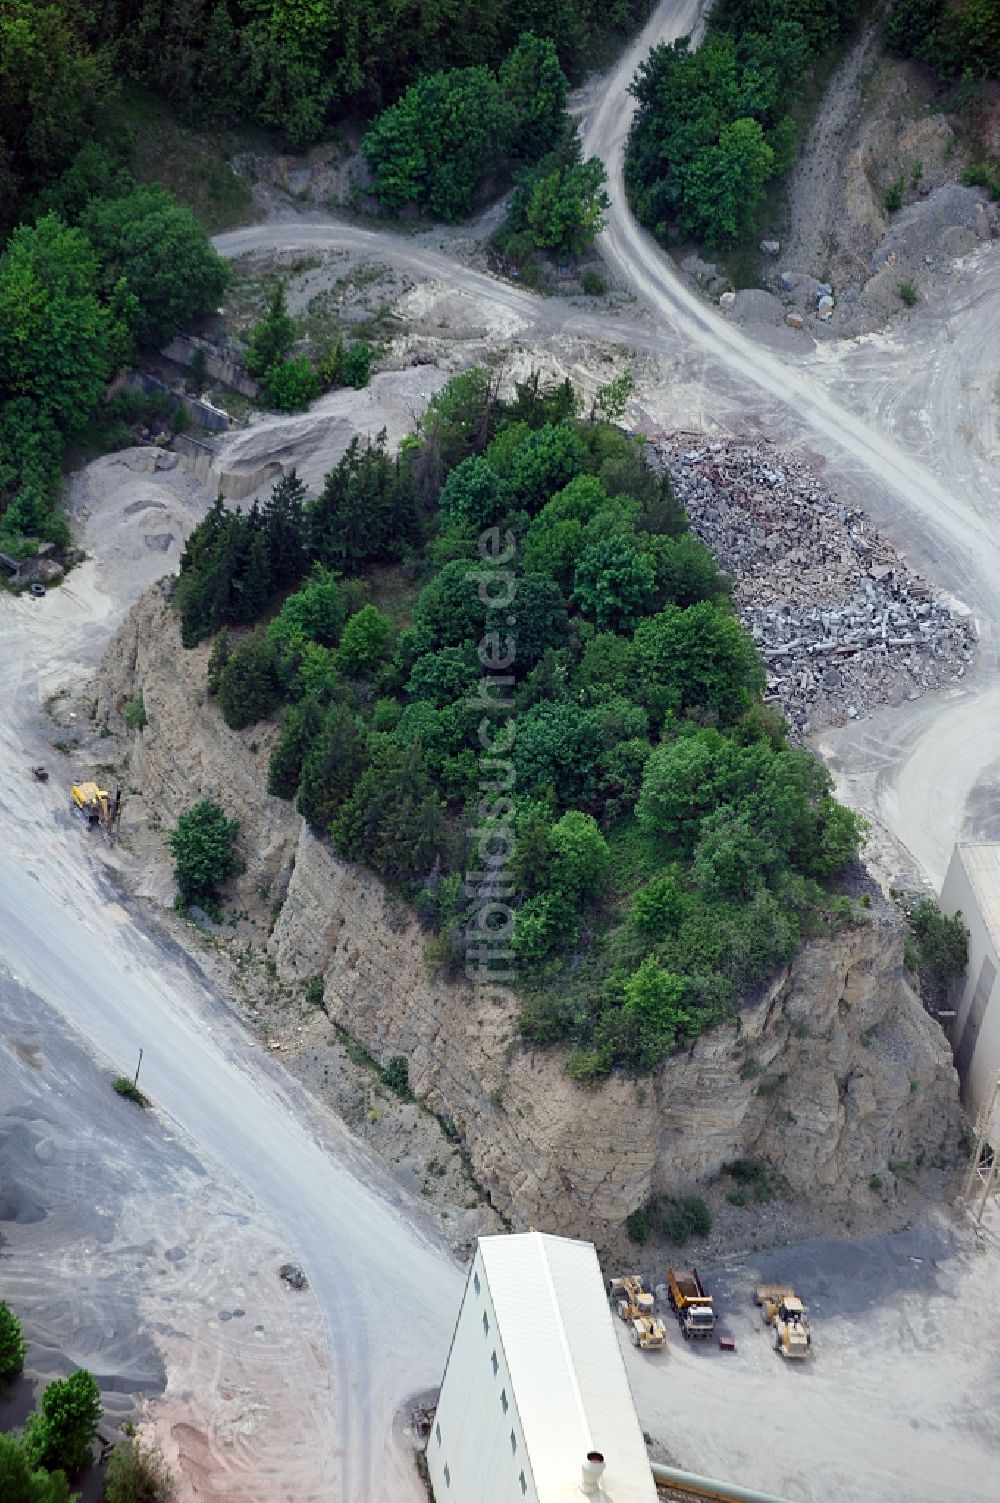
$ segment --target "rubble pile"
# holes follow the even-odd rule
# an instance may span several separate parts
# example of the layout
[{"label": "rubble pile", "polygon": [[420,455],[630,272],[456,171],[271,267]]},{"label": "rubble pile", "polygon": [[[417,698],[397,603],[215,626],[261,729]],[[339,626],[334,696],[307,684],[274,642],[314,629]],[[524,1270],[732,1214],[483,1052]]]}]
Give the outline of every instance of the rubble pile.
[{"label": "rubble pile", "polygon": [[886,702],[897,703],[962,677],[975,654],[975,630],[906,566],[864,515],[839,503],[821,484],[810,466],[766,445],[733,441],[708,443],[689,434],[673,434],[654,445],[670,471],[694,531],[733,580],[733,595],[743,623],[756,641],[768,675],[767,699],[780,705],[794,731],[802,734],[864,715]]}]

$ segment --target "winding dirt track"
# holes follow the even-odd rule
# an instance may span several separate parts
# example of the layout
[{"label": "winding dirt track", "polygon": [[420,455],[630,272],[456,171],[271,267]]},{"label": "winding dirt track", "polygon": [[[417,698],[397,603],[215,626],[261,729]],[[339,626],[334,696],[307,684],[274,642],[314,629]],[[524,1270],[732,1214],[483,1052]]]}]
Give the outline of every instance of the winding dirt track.
[{"label": "winding dirt track", "polygon": [[[850,802],[876,816],[912,854],[915,871],[939,885],[954,841],[961,836],[1000,836],[1000,809],[989,793],[1000,772],[1000,620],[995,585],[1000,576],[1000,423],[1000,257],[988,249],[961,268],[933,301],[889,336],[778,353],[731,324],[680,280],[668,258],[627,209],[622,173],[624,145],[634,105],[626,92],[638,62],[654,43],[698,31],[705,0],[665,0],[609,76],[583,90],[577,103],[585,149],[606,161],[612,207],[600,249],[617,276],[632,288],[653,318],[651,323],[585,313],[560,298],[541,299],[467,267],[409,238],[332,223],[268,224],[220,236],[215,243],[224,255],[281,248],[342,247],[374,256],[517,318],[523,340],[556,334],[680,357],[693,377],[719,396],[719,414],[751,416],[779,439],[815,452],[914,564],[973,611],[983,638],[979,666],[959,690],[908,703],[819,738],[819,745]],[[657,415],[670,427],[671,413],[666,409]]]}]

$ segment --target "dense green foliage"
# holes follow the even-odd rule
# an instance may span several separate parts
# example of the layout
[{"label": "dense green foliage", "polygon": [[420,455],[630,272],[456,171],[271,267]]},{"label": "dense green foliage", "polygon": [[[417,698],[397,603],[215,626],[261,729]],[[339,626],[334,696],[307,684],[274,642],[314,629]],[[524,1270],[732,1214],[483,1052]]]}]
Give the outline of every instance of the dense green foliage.
[{"label": "dense green foliage", "polygon": [[101,1415],[100,1392],[95,1379],[87,1370],[80,1369],[64,1379],[51,1381],[44,1389],[36,1409],[28,1419],[23,1436],[24,1453],[32,1466],[50,1471],[58,1469],[72,1476],[88,1464]]},{"label": "dense green foliage", "polygon": [[672,230],[716,244],[747,238],[753,231],[765,183],[790,165],[795,152],[795,129],[790,113],[815,59],[844,35],[857,18],[858,0],[723,0],[712,12],[711,30],[695,50],[686,38],[656,47],[640,67],[632,91],[639,102],[626,152],[626,180],[639,217],[662,237]]},{"label": "dense green foliage", "polygon": [[179,901],[183,905],[194,903],[210,907],[214,905],[217,890],[238,868],[235,846],[239,827],[238,819],[229,820],[219,805],[211,800],[203,800],[179,816],[176,826],[169,836],[169,842],[174,859]]},{"label": "dense green foliage", "polygon": [[[508,0],[486,7],[469,0],[436,0],[404,11],[392,0],[343,0],[336,6],[292,0],[188,0],[178,7],[159,0],[97,0],[84,7],[67,0],[4,0],[0,8],[0,188],[0,201],[35,192],[56,177],[103,123],[122,76],[156,89],[181,116],[201,125],[244,119],[281,130],[290,146],[299,149],[322,136],[327,123],[348,113],[368,113],[394,101],[415,78],[448,67],[499,67],[524,30],[553,41],[562,69],[575,80],[608,43],[615,45],[647,12],[646,0],[616,0],[609,6],[589,0],[543,5],[536,0]],[[543,110],[552,85],[546,75],[522,69],[508,83],[513,98],[534,92]]]},{"label": "dense green foliage", "polygon": [[110,304],[116,297],[129,300],[128,328],[135,345],[141,349],[156,349],[194,318],[214,312],[231,277],[227,265],[220,259],[190,211],[159,186],[142,186],[119,197],[94,199],[79,220],[93,247],[101,269],[102,290]]},{"label": "dense green foliage", "polygon": [[52,1472],[36,1467],[30,1462],[21,1443],[12,1435],[4,1433],[0,1435],[0,1503],[71,1503],[66,1474],[60,1470]]},{"label": "dense green foliage", "polygon": [[412,201],[436,217],[450,222],[470,213],[479,184],[495,153],[502,158],[510,143],[513,126],[496,78],[487,67],[452,70],[425,75],[410,86],[399,101],[382,113],[364,139],[363,152],[375,175],[374,188],[384,206],[396,212]]},{"label": "dense green foliage", "polygon": [[0,1300],[0,1385],[15,1377],[22,1371],[27,1345],[23,1338],[20,1322],[4,1301]]},{"label": "dense green foliage", "polygon": [[886,40],[893,50],[905,56],[913,56],[928,64],[946,80],[965,75],[974,78],[1000,77],[1000,11],[995,0],[964,0],[957,4],[948,4],[943,0],[893,0],[886,28]]},{"label": "dense green foliage", "polygon": [[[841,921],[849,909],[826,888],[858,849],[860,822],[835,803],[826,771],[805,752],[787,746],[781,719],[759,703],[765,680],[755,650],[731,611],[725,579],[690,531],[669,480],[648,468],[642,443],[605,422],[580,420],[573,387],[526,380],[505,400],[488,371],[469,371],[445,386],[396,460],[381,441],[349,450],[313,501],[290,476],[260,512],[214,510],[188,540],[177,597],[186,641],[269,616],[267,628],[217,639],[208,674],[230,723],[244,725],[287,705],[269,768],[270,792],[291,800],[344,858],[365,863],[398,887],[435,931],[434,962],[455,974],[475,958],[481,896],[461,879],[512,840],[510,871],[503,876],[524,1003],[522,1031],[536,1042],[572,1041],[572,1073],[589,1080],[620,1063],[646,1070],[718,1018],[794,953],[804,928]],[[268,536],[279,524],[286,552],[300,570],[270,579]]]},{"label": "dense green foliage", "polygon": [[[55,506],[65,445],[79,438],[98,412],[109,378],[128,363],[136,348],[159,344],[193,318],[216,307],[229,273],[190,213],[161,189],[137,189],[125,172],[95,145],[80,152],[63,177],[49,180],[35,202],[40,217],[13,230],[0,254],[0,548],[24,557],[42,538],[66,542],[66,526]],[[13,12],[31,9],[30,5],[0,7],[0,29]],[[0,145],[0,183],[7,161]]]},{"label": "dense green foliage", "polygon": [[610,201],[605,190],[606,172],[599,158],[582,159],[578,133],[566,123],[555,145],[532,166],[524,166],[514,172],[515,184],[504,225],[496,238],[501,252],[518,264],[534,250],[545,250],[558,255],[578,255],[591,246],[602,228]]},{"label": "dense green foliage", "polygon": [[916,903],[909,915],[910,929],[917,946],[919,968],[935,989],[943,989],[951,981],[964,974],[967,967],[969,934],[960,912],[951,917],[945,916],[935,902],[925,898]]},{"label": "dense green foliage", "polygon": [[504,183],[508,164],[514,167],[515,187],[508,216],[497,244],[517,261],[525,249],[544,249],[563,254],[579,254],[596,239],[608,204],[603,164],[596,158],[582,162],[578,135],[566,111],[567,81],[552,42],[526,32],[496,74],[484,67],[439,72],[419,78],[392,107],[382,112],[363,141],[363,151],[375,175],[375,192],[388,209],[399,211],[412,202],[441,220],[455,220],[469,214],[487,182],[495,188]]}]

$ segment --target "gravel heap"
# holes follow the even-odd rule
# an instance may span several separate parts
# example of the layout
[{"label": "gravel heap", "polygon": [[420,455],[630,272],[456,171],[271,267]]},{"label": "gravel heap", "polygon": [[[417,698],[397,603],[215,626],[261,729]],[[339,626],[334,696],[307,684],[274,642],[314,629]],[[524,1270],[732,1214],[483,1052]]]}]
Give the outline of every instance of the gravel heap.
[{"label": "gravel heap", "polygon": [[862,513],[842,505],[821,485],[810,465],[760,443],[696,441],[691,434],[673,434],[660,439],[654,447],[668,467],[693,529],[733,580],[733,597],[744,625],[756,641],[768,675],[767,699],[780,705],[794,731],[802,734],[864,715],[885,703],[896,703],[961,678],[975,655],[975,630],[908,568]]}]

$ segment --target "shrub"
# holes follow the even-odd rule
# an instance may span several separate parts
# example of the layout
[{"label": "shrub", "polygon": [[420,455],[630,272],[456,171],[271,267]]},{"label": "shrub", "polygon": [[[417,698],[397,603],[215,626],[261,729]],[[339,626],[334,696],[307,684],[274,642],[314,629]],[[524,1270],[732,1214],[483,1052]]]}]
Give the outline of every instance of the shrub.
[{"label": "shrub", "polygon": [[477,532],[493,524],[501,516],[504,500],[499,479],[485,458],[475,455],[464,460],[449,473],[437,500],[445,523],[454,523]]},{"label": "shrub", "polygon": [[263,377],[285,360],[295,340],[296,330],[295,320],[287,313],[284,281],[278,281],[271,295],[267,314],[251,331],[246,359],[247,370],[252,376]]},{"label": "shrub", "polygon": [[406,1102],[414,1099],[410,1088],[408,1074],[408,1062],[404,1056],[393,1056],[381,1074],[383,1082],[398,1096]]},{"label": "shrub", "polygon": [[594,270],[588,269],[582,274],[582,291],[589,296],[604,296],[607,291],[607,285],[603,276]]},{"label": "shrub", "polygon": [[268,628],[268,635],[283,651],[293,654],[308,640],[327,647],[337,646],[343,628],[346,612],[341,584],[333,573],[317,566],[310,577],[286,599],[280,611]]},{"label": "shrub", "polygon": [[593,817],[576,810],[569,810],[552,826],[549,838],[552,857],[554,861],[553,874],[558,891],[575,903],[580,903],[596,895],[602,884],[608,867],[609,857],[608,845]]},{"label": "shrub", "polygon": [[986,188],[989,192],[991,199],[995,201],[1000,200],[1000,171],[991,164],[973,164],[962,174],[962,183],[967,186]]},{"label": "shrub", "polygon": [[696,1196],[684,1196],[679,1198],[663,1197],[657,1201],[656,1212],[662,1233],[669,1241],[681,1245],[693,1236],[704,1237],[710,1233],[712,1225],[711,1213],[704,1200]]},{"label": "shrub", "polygon": [[149,1100],[137,1086],[132,1077],[122,1075],[115,1078],[112,1089],[121,1097],[144,1109],[150,1105]]},{"label": "shrub", "polygon": [[131,731],[142,730],[148,723],[142,695],[140,695],[128,701],[124,707],[123,716],[127,728]]},{"label": "shrub", "polygon": [[896,212],[901,208],[906,185],[905,179],[902,175],[889,189],[884,196],[884,206],[887,213],[891,214]]},{"label": "shrub", "polygon": [[273,640],[261,627],[242,640],[231,654],[219,676],[218,699],[225,723],[232,729],[243,729],[271,715],[281,702],[283,695],[281,668],[277,650]]},{"label": "shrub", "polygon": [[969,933],[959,912],[952,917],[946,917],[932,900],[925,898],[919,901],[910,915],[911,932],[916,942],[919,968],[927,971],[935,984],[942,986],[965,973],[968,962],[968,947]]},{"label": "shrub", "polygon": [[5,1302],[0,1299],[0,1383],[4,1383],[17,1376],[22,1371],[27,1345],[23,1338],[21,1324]]},{"label": "shrub", "polygon": [[229,820],[220,806],[212,800],[204,800],[182,813],[168,840],[175,859],[175,875],[181,904],[214,902],[218,886],[227,880],[238,868],[235,845],[239,827],[238,819]]},{"label": "shrub", "polygon": [[108,1461],[105,1480],[104,1503],[170,1503],[174,1496],[173,1478],[159,1450],[145,1445],[137,1438],[129,1438],[114,1448]]},{"label": "shrub", "polygon": [[211,696],[217,695],[220,684],[222,672],[229,660],[231,649],[229,634],[227,628],[222,627],[215,636],[210,653],[206,671],[206,692]]},{"label": "shrub", "polygon": [[767,1166],[758,1159],[741,1159],[724,1166],[723,1173],[733,1179],[742,1190],[751,1194],[756,1202],[765,1203],[773,1199],[779,1190],[778,1180],[772,1176]]},{"label": "shrub", "polygon": [[374,606],[369,603],[349,618],[342,632],[336,656],[336,664],[340,671],[351,678],[373,673],[386,662],[393,633],[392,622]]},{"label": "shrub", "polygon": [[377,732],[391,732],[398,724],[402,711],[402,707],[396,699],[391,697],[387,697],[378,700],[375,705],[372,718],[372,727]]},{"label": "shrub", "polygon": [[304,999],[308,1005],[318,1008],[323,1007],[325,992],[325,984],[322,975],[317,975],[310,978],[307,982],[304,989]]},{"label": "shrub", "polygon": [[900,283],[897,288],[898,295],[903,303],[908,307],[913,307],[916,303],[918,299],[917,289],[912,281],[907,280]]},{"label": "shrub", "polygon": [[640,1245],[644,1244],[648,1240],[651,1228],[649,1215],[646,1210],[640,1208],[629,1215],[626,1221],[626,1230],[630,1240]]},{"label": "shrub", "polygon": [[102,1409],[99,1388],[92,1374],[81,1368],[65,1379],[50,1382],[43,1391],[37,1408],[28,1419],[23,1436],[24,1451],[31,1465],[49,1470],[60,1469],[72,1476],[89,1464]]},{"label": "shrub", "polygon": [[630,632],[647,612],[653,597],[655,577],[651,564],[624,537],[610,536],[586,549],[576,566],[574,577],[574,600],[601,631]]},{"label": "shrub", "polygon": [[[595,1084],[608,1077],[611,1070],[611,1060],[606,1049],[598,1047],[583,1047],[572,1050],[567,1060],[567,1070],[572,1079],[584,1084]],[[643,1240],[638,1237],[632,1240]]]},{"label": "shrub", "polygon": [[[4,1503],[71,1503],[66,1476],[62,1470],[51,1472],[35,1469],[28,1459],[22,1446],[13,1434],[0,1434],[0,1496]],[[72,1503],[77,1499],[75,1494]]]},{"label": "shrub", "polygon": [[320,392],[320,380],[307,357],[301,356],[293,360],[286,360],[273,365],[266,371],[265,382],[267,395],[271,404],[280,411],[289,412],[305,409]]},{"label": "shrub", "polygon": [[643,1207],[633,1213],[626,1221],[626,1229],[631,1240],[643,1243],[654,1231],[674,1244],[682,1245],[692,1236],[708,1236],[712,1226],[711,1212],[703,1199],[697,1196],[674,1196],[654,1193]]},{"label": "shrub", "polygon": [[365,342],[358,342],[351,346],[344,357],[344,384],[355,389],[362,389],[369,384],[371,377],[372,348]]}]

